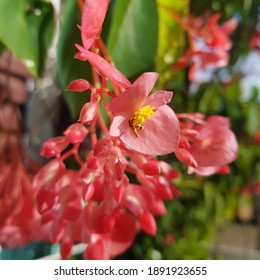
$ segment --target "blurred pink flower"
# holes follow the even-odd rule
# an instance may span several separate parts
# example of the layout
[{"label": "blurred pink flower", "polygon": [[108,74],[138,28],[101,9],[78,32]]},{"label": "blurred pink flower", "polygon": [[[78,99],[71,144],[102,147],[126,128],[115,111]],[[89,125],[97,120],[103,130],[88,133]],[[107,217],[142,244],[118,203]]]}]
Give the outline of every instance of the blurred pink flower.
[{"label": "blurred pink flower", "polygon": [[238,151],[238,145],[237,140],[234,134],[230,129],[229,119],[221,116],[212,116],[205,120],[201,118],[202,116],[190,118],[189,114],[178,115],[183,122],[184,118],[189,121],[185,122],[181,123],[182,128],[181,132],[182,136],[182,140],[177,150],[176,155],[179,160],[186,163],[189,166],[188,173],[192,173],[194,172],[200,175],[205,176],[211,175],[215,173],[219,173],[223,174],[228,172],[229,170],[226,165],[236,159]]},{"label": "blurred pink flower", "polygon": [[32,186],[32,179],[33,171],[37,168],[27,155],[21,144],[20,119],[20,112],[18,107],[11,103],[7,103],[0,106],[0,246],[11,248],[24,246],[33,241],[40,240],[47,240],[47,228],[41,225],[41,217],[37,210],[35,197],[38,189]]},{"label": "blurred pink flower", "polygon": [[173,66],[173,69],[176,70],[180,69],[184,67],[190,66],[189,73],[189,80],[193,81],[196,79],[196,75],[199,70],[205,70],[209,67],[214,68],[212,69],[223,67],[227,65],[229,61],[229,55],[228,51],[232,48],[232,42],[229,37],[229,34],[235,30],[237,26],[238,22],[234,17],[220,25],[217,23],[220,17],[220,13],[216,13],[209,17],[205,24],[205,19],[201,17],[190,17],[188,22],[190,27],[188,31],[190,45],[190,49],[181,57],[177,61]]},{"label": "blurred pink flower", "polygon": [[255,31],[257,32],[254,32],[250,39],[249,43],[249,47],[253,49],[255,49],[259,51],[260,49],[260,31]]},{"label": "blurred pink flower", "polygon": [[[70,257],[73,242],[83,242],[87,244],[84,254],[85,259],[107,259],[120,254],[130,247],[137,233],[141,229],[152,236],[156,234],[156,223],[154,215],[162,216],[166,214],[166,209],[163,199],[171,199],[179,194],[178,190],[172,186],[172,182],[179,174],[168,164],[145,155],[133,153],[133,161],[128,161],[120,148],[110,139],[103,138],[98,140],[80,169],[76,170],[67,169],[65,165],[61,160],[64,155],[55,154],[56,158],[43,167],[34,178],[33,186],[38,192],[37,196],[38,208],[41,215],[43,225],[49,229],[49,238],[53,243],[61,242],[60,250],[63,259]],[[136,175],[140,185],[132,184],[126,174],[127,169]]]}]

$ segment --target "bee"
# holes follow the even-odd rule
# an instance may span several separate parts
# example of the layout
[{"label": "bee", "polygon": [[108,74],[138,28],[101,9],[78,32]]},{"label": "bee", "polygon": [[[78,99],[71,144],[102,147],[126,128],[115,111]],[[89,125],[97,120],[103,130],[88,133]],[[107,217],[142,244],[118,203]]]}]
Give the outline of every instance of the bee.
[{"label": "bee", "polygon": [[135,118],[133,117],[134,118],[130,118],[128,122],[130,127],[131,129],[132,127],[132,130],[136,137],[140,137],[139,136],[138,132],[144,129],[144,126],[141,124],[135,124]]}]

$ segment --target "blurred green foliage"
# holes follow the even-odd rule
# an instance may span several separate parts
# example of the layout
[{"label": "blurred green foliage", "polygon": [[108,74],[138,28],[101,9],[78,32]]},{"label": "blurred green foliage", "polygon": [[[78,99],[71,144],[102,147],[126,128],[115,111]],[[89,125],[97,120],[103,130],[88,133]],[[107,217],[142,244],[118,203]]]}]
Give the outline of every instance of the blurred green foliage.
[{"label": "blurred green foliage", "polygon": [[24,60],[29,69],[34,75],[39,76],[43,75],[44,66],[44,62],[47,57],[47,51],[51,42],[54,28],[54,13],[53,6],[48,2],[41,0],[15,0],[11,1],[7,0],[0,0],[0,16],[1,20],[0,29],[0,42],[7,48],[11,50],[18,57]]}]

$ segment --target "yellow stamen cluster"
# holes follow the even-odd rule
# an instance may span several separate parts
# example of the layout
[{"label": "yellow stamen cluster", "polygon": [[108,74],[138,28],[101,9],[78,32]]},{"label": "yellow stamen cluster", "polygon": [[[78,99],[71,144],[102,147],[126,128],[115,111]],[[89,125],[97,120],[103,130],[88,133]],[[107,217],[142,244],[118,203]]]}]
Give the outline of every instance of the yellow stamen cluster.
[{"label": "yellow stamen cluster", "polygon": [[134,112],[134,113],[130,119],[129,120],[129,125],[132,129],[137,138],[139,136],[138,132],[144,128],[143,124],[144,124],[146,120],[150,120],[153,115],[155,114],[153,106],[147,105]]}]

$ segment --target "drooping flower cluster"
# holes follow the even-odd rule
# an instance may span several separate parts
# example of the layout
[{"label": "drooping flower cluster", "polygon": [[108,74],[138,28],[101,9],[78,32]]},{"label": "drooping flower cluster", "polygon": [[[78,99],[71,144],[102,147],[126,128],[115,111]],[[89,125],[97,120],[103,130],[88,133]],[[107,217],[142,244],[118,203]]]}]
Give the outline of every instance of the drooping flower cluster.
[{"label": "drooping flower cluster", "polygon": [[[177,116],[168,105],[172,98],[172,92],[162,91],[150,94],[159,75],[153,72],[144,73],[132,83],[110,63],[110,59],[101,38],[99,37],[109,1],[97,0],[86,0],[83,8],[82,19],[80,28],[83,46],[77,45],[76,59],[89,62],[93,68],[93,85],[85,79],[73,80],[68,87],[68,90],[80,92],[90,90],[90,100],[82,108],[78,121],[65,130],[63,136],[59,136],[45,142],[41,150],[41,155],[53,159],[37,173],[34,179],[34,187],[39,189],[37,196],[38,207],[44,225],[50,229],[50,237],[52,242],[61,244],[61,254],[64,259],[69,258],[73,244],[78,241],[86,244],[84,259],[107,259],[122,253],[131,245],[138,231],[142,230],[151,235],[156,235],[156,223],[154,217],[167,214],[164,200],[171,200],[180,193],[173,185],[173,181],[179,174],[166,162],[157,160],[155,156],[168,154],[176,152],[177,157],[196,172],[201,168],[213,166],[215,172],[219,172],[223,166],[235,159],[237,151],[236,139],[224,119],[206,120],[201,116],[185,114]],[[106,109],[106,116],[112,125],[108,128],[100,111],[101,103]],[[71,157],[79,165],[77,170],[68,168],[66,164]],[[79,149],[86,140],[89,144],[88,149]],[[107,84],[108,78],[111,82],[113,90],[109,90]],[[217,156],[214,160],[210,160],[210,155]],[[108,104],[107,95],[112,99]],[[222,133],[223,137],[215,137]],[[226,137],[227,144],[222,141]],[[189,122],[183,122],[184,117]]]},{"label": "drooping flower cluster", "polygon": [[[153,236],[156,232],[156,225],[153,215],[164,215],[166,210],[162,199],[171,199],[180,193],[172,185],[172,180],[178,176],[177,172],[167,164],[145,155],[135,153],[129,149],[119,147],[116,139],[100,138],[93,147],[93,151],[89,153],[86,160],[77,171],[66,168],[60,157],[55,158],[39,172],[34,180],[34,185],[41,188],[37,197],[40,214],[42,214],[43,222],[50,225],[51,239],[54,243],[61,242],[61,253],[63,258],[67,258],[70,253],[71,247],[74,242],[83,242],[88,244],[84,256],[89,259],[106,259],[119,254],[126,250],[133,242],[136,232],[140,228]],[[139,183],[131,183],[129,177],[126,173],[135,174]],[[44,146],[41,153],[45,153]]]},{"label": "drooping flower cluster", "polygon": [[[189,48],[183,56],[179,58],[173,66],[174,70],[180,69],[189,66],[189,74],[188,76],[190,81],[197,81],[202,80],[205,76],[218,68],[227,66],[229,59],[229,55],[228,51],[232,48],[232,43],[229,36],[236,28],[238,23],[237,19],[233,18],[220,25],[218,22],[221,14],[217,13],[210,16],[200,17],[196,17],[190,16],[187,22],[180,22],[187,32],[189,41]],[[168,11],[175,17],[177,16],[172,10]]]},{"label": "drooping flower cluster", "polygon": [[47,229],[41,224],[41,218],[36,205],[36,195],[39,189],[32,187],[32,180],[33,176],[39,168],[37,164],[29,157],[22,142],[22,116],[20,108],[26,102],[27,94],[25,82],[30,76],[26,68],[20,60],[15,57],[10,51],[6,50],[1,52],[0,59],[0,67],[2,71],[0,71],[0,246],[3,248],[10,248],[21,247],[33,241],[47,239]]},{"label": "drooping flower cluster", "polygon": [[37,210],[35,198],[38,190],[32,186],[32,178],[33,174],[29,172],[24,164],[26,160],[21,146],[20,123],[20,113],[18,108],[19,107],[11,103],[7,103],[3,104],[0,104],[0,246],[11,248],[23,246],[33,241],[47,239],[47,228],[45,229],[41,223],[41,217]]}]

